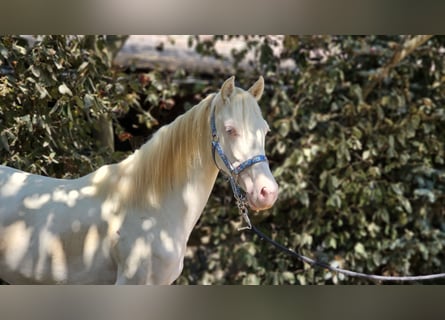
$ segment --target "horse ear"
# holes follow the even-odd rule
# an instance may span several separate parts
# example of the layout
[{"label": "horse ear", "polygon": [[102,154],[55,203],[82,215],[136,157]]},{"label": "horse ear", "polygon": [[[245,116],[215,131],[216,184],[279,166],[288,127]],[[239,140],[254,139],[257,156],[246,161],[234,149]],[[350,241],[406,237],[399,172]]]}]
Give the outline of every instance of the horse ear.
[{"label": "horse ear", "polygon": [[224,102],[225,102],[229,99],[232,94],[234,90],[235,84],[234,82],[235,78],[233,75],[232,77],[228,78],[223,84],[221,88],[221,95]]},{"label": "horse ear", "polygon": [[263,93],[264,89],[264,79],[261,75],[258,80],[248,89],[248,92],[251,93],[254,98],[258,101],[259,101]]}]

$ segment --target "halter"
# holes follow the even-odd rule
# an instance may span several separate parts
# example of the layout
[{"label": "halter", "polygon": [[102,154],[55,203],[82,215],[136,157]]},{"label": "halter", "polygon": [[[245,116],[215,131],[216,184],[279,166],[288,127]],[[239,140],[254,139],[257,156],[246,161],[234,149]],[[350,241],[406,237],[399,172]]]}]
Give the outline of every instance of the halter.
[{"label": "halter", "polygon": [[232,189],[235,198],[237,202],[238,209],[245,220],[247,224],[247,227],[240,228],[240,230],[245,229],[251,229],[251,224],[248,215],[247,201],[245,195],[242,193],[238,183],[238,178],[241,172],[257,163],[262,162],[268,162],[266,155],[257,155],[243,162],[235,168],[224,152],[219,141],[219,137],[217,133],[215,119],[215,112],[216,106],[214,106],[211,115],[210,122],[212,137],[212,156],[215,164],[219,170],[225,172],[218,165],[216,161],[216,153],[217,153],[229,172],[228,176]]}]

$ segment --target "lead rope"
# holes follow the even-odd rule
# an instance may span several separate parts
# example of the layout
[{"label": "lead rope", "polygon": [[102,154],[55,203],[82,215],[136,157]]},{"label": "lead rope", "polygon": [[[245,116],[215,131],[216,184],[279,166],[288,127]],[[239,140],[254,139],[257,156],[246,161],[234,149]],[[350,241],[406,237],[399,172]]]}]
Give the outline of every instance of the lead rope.
[{"label": "lead rope", "polygon": [[239,230],[243,230],[247,229],[251,230],[256,234],[262,239],[265,240],[277,248],[291,256],[296,258],[303,262],[307,263],[312,266],[316,266],[327,269],[331,271],[343,274],[352,277],[356,277],[369,279],[379,281],[398,281],[402,282],[407,281],[420,281],[437,279],[441,278],[445,278],[445,273],[432,274],[428,275],[414,276],[385,276],[361,273],[348,270],[340,268],[334,267],[326,263],[315,260],[296,252],[273,240],[262,232],[257,228],[253,225],[252,225],[248,216],[248,211],[246,206],[244,206],[245,210],[240,212],[245,221],[248,226],[237,229]]}]

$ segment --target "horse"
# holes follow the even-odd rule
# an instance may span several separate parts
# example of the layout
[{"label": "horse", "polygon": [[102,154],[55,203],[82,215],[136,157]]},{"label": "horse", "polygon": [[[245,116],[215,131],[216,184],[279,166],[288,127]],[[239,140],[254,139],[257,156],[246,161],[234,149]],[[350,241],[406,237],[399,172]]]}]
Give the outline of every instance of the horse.
[{"label": "horse", "polygon": [[[163,126],[140,148],[120,162],[102,166],[95,171],[76,179],[59,179],[32,174],[5,166],[0,166],[0,278],[11,284],[171,284],[181,275],[188,238],[204,209],[220,170],[232,177],[245,194],[246,203],[254,210],[265,210],[274,205],[278,195],[278,186],[270,170],[265,153],[265,136],[269,128],[261,113],[258,102],[264,91],[264,80],[262,76],[247,90],[236,87],[234,75],[223,82],[219,91],[212,93],[168,125]],[[252,155],[259,155],[251,162]],[[235,174],[232,168],[239,168]]]}]

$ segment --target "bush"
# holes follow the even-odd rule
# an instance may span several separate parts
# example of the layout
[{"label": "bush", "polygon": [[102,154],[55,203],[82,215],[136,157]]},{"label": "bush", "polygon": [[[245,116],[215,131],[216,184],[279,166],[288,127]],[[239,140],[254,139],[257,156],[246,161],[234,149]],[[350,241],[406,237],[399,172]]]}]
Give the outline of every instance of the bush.
[{"label": "bush", "polygon": [[0,159],[1,163],[30,172],[58,177],[77,177],[92,171],[105,163],[119,160],[125,155],[118,152],[114,153],[113,132],[109,126],[113,123],[117,137],[127,136],[117,120],[133,109],[138,111],[138,123],[133,124],[151,128],[158,122],[149,114],[140,107],[145,99],[150,100],[154,108],[160,104],[159,98],[171,95],[175,88],[170,85],[166,85],[160,74],[155,71],[148,74],[128,74],[112,66],[112,61],[122,39],[118,37],[92,36],[79,37],[71,36],[46,36],[38,38],[30,47],[27,41],[19,37],[5,36],[0,38],[0,107]]},{"label": "bush", "polygon": [[[255,58],[249,79],[264,73],[268,87],[261,104],[272,129],[267,141],[267,152],[274,173],[281,188],[278,202],[271,211],[255,219],[257,225],[276,240],[302,253],[333,265],[362,272],[389,275],[412,275],[444,272],[444,209],[445,200],[444,131],[445,109],[444,64],[440,54],[443,50],[444,37],[433,37],[396,63],[401,50],[417,38],[397,36],[385,37],[312,36],[308,37],[287,36],[279,40],[269,37],[246,37],[247,48],[251,43]],[[178,283],[259,283],[263,284],[324,283],[365,283],[370,281],[351,278],[303,265],[249,234],[238,234],[229,223],[237,215],[232,201],[212,196],[207,210],[195,234],[199,245],[186,265],[193,270],[184,272]],[[291,59],[295,66],[291,69],[280,68],[281,62]],[[281,54],[273,54],[278,44],[283,47]],[[385,66],[389,69],[385,76],[378,78]],[[221,39],[215,37],[213,45]],[[197,277],[195,269],[203,275]],[[223,193],[230,196],[228,188]]]}]

